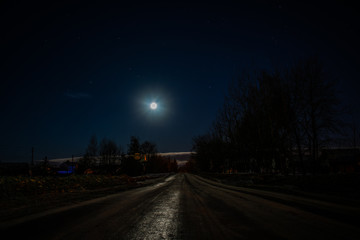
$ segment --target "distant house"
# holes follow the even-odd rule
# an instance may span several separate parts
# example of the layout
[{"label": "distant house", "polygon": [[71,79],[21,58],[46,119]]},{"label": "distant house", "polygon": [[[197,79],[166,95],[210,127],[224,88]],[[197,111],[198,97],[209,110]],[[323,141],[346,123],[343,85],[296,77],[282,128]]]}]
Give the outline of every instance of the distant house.
[{"label": "distant house", "polygon": [[10,176],[25,175],[29,175],[29,164],[25,162],[6,162],[4,163],[0,163],[0,176]]},{"label": "distant house", "polygon": [[75,173],[76,167],[77,167],[77,163],[69,162],[71,161],[67,161],[65,162],[61,164],[60,163],[59,170],[57,172],[58,174],[63,175]]},{"label": "distant house", "polygon": [[321,158],[322,162],[324,162],[328,165],[329,169],[330,172],[335,173],[349,173],[360,172],[360,149],[358,148],[337,148],[333,149],[323,149],[322,151]]}]

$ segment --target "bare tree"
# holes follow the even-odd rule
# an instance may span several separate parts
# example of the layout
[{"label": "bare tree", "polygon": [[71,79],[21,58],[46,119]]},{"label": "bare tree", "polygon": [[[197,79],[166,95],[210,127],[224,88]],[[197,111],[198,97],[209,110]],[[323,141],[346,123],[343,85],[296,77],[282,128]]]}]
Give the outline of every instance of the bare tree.
[{"label": "bare tree", "polygon": [[140,153],[141,149],[140,142],[139,138],[134,136],[131,136],[130,140],[130,144],[128,144],[128,155],[134,155],[136,153]]},{"label": "bare tree", "polygon": [[[216,168],[220,171],[221,167],[238,169],[244,171],[259,171],[287,173],[291,166],[294,172],[297,167],[297,155],[300,160],[303,171],[304,169],[304,150],[309,151],[315,171],[319,166],[319,152],[328,142],[339,129],[339,116],[338,101],[335,92],[335,84],[326,76],[322,66],[316,58],[311,58],[304,61],[300,61],[295,65],[281,71],[264,71],[256,72],[252,75],[245,75],[232,85],[223,107],[219,113],[209,133],[194,139],[194,149],[196,153],[197,166],[205,170],[210,170]],[[221,164],[217,163],[220,158]],[[296,148],[297,153],[293,154]]]},{"label": "bare tree", "polygon": [[118,158],[118,148],[115,142],[112,140],[103,139],[100,144],[100,151],[101,161],[102,165],[106,165],[110,166],[116,164],[116,162]]},{"label": "bare tree", "polygon": [[146,141],[142,143],[140,147],[140,152],[143,154],[149,155],[153,155],[157,153],[157,149],[156,144],[152,143],[148,141]]},{"label": "bare tree", "polygon": [[85,153],[83,157],[80,162],[80,163],[85,169],[88,168],[92,167],[96,164],[97,160],[98,150],[98,143],[96,135],[93,135],[91,138],[89,143],[85,151]]},{"label": "bare tree", "polygon": [[319,154],[322,147],[328,144],[329,139],[333,138],[335,133],[339,132],[341,124],[339,117],[341,111],[339,108],[339,102],[335,90],[335,81],[325,74],[322,64],[316,58],[310,58],[304,61],[299,61],[295,66],[290,69],[289,79],[292,84],[293,102],[293,108],[295,109],[296,127],[294,131],[299,152],[302,147],[307,147],[314,165],[314,172],[319,166]]}]

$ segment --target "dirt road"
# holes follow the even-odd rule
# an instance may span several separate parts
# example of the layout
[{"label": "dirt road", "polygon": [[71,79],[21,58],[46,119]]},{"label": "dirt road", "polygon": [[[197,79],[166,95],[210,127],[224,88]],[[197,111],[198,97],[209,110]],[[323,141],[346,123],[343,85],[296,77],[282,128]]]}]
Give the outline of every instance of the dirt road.
[{"label": "dirt road", "polygon": [[352,220],[358,217],[359,208],[338,205],[287,195],[248,189],[225,186],[191,174],[178,174],[169,177],[163,182],[154,185],[127,191],[88,201],[68,207],[61,208],[15,220],[1,225],[2,237],[7,235],[9,240],[20,236],[32,239],[358,239],[360,235],[360,228]]}]

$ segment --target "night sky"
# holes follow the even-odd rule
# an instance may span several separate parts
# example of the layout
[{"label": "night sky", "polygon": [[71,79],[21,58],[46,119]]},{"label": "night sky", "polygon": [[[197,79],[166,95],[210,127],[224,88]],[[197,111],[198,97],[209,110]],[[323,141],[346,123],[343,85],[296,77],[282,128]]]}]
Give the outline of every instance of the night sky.
[{"label": "night sky", "polygon": [[[205,133],[209,128],[222,104],[230,82],[239,77],[244,70],[267,69],[311,56],[319,56],[330,76],[340,80],[338,88],[342,102],[353,110],[353,120],[360,124],[359,90],[360,22],[358,9],[341,1],[318,3],[290,3],[279,1],[253,1],[249,4],[236,2],[212,4],[178,3],[173,1],[150,3],[137,2],[112,4],[98,3],[43,3],[35,4],[31,1],[0,1],[0,55],[1,59],[0,72],[1,86],[0,161],[31,161],[31,148],[35,147],[35,159],[66,157],[83,154],[91,136],[95,134],[99,141],[103,138],[113,139],[126,150],[131,135],[156,143],[160,152],[191,151],[193,137]],[[151,101],[156,101],[159,107],[155,110],[150,110]]]}]

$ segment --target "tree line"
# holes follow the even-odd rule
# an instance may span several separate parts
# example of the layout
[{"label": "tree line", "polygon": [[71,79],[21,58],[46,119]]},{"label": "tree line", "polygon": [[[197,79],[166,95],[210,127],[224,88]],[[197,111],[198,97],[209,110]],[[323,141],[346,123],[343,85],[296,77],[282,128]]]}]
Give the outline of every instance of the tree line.
[{"label": "tree line", "polygon": [[197,170],[216,172],[234,171],[245,172],[277,172],[286,174],[290,172],[317,172],[326,171],[321,161],[320,150],[330,145],[335,136],[340,133],[342,124],[341,120],[342,112],[340,102],[336,92],[336,81],[324,71],[324,67],[317,58],[310,58],[298,62],[290,66],[280,69],[265,70],[244,74],[231,84],[223,106],[210,129],[206,134],[194,137],[193,142],[194,159],[192,163]]},{"label": "tree line", "polygon": [[142,175],[140,174],[150,173],[177,172],[177,163],[175,159],[171,160],[170,158],[162,157],[158,152],[156,144],[148,141],[141,143],[138,137],[132,136],[128,145],[127,155],[122,147],[123,146],[118,146],[115,141],[104,138],[98,143],[96,135],[92,136],[86,149],[83,158],[81,158],[78,164],[79,172],[85,172],[90,169],[100,173],[115,174],[127,174],[131,176]]}]

